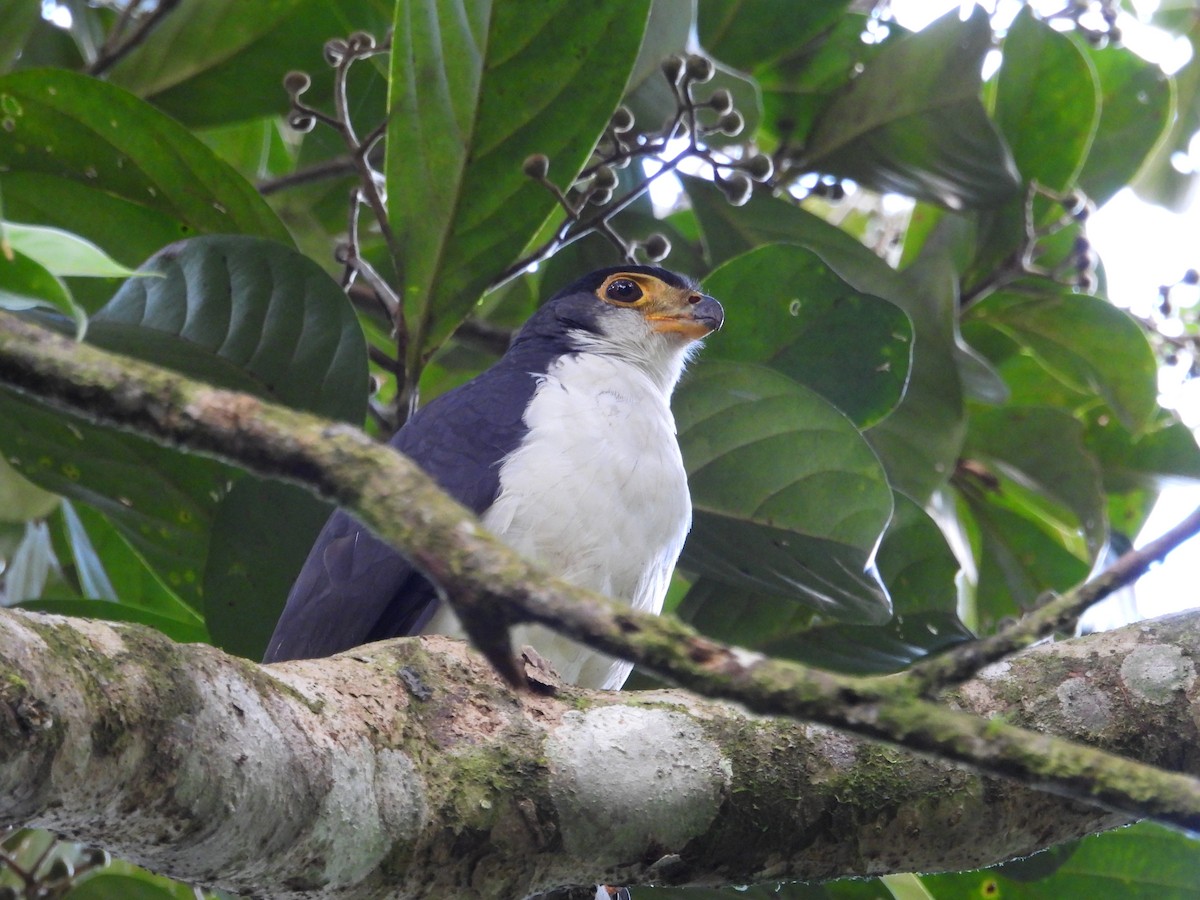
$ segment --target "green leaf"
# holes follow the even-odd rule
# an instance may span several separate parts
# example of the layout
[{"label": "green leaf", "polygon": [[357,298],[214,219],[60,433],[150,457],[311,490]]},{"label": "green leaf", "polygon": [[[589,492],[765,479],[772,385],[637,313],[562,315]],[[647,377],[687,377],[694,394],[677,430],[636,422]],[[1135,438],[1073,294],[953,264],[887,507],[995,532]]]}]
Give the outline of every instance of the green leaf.
[{"label": "green leaf", "polygon": [[205,617],[214,643],[228,651],[252,659],[261,658],[291,587],[316,536],[331,512],[330,506],[294,486],[245,476],[235,484],[217,510],[204,576]]},{"label": "green leaf", "polygon": [[913,331],[905,313],[889,301],[856,291],[809,249],[777,244],[756,249],[725,263],[704,280],[705,291],[736,305],[737,327],[728,329],[705,350],[705,358],[765,364],[820,393],[862,428],[885,417],[898,404],[908,377]]},{"label": "green leaf", "polygon": [[1062,509],[1047,508],[1043,521],[1057,521],[1063,529],[1079,529],[1085,538],[1088,558],[1095,560],[1107,538],[1104,495],[1099,464],[1085,448],[1083,423],[1067,413],[1053,408],[1018,407],[998,409],[980,409],[972,412],[963,454],[973,460],[982,462],[997,474],[1013,481]]},{"label": "green leaf", "polygon": [[1157,407],[1156,363],[1146,336],[1129,314],[1101,299],[1050,288],[1035,295],[999,292],[970,307],[963,319],[973,325],[972,335],[980,335],[980,326],[991,328],[1009,338],[1021,352],[1032,356],[1043,368],[1073,392],[1099,396],[1129,430],[1136,432],[1149,425]]},{"label": "green leaf", "polygon": [[[19,71],[0,77],[0,109],[12,126],[0,144],[0,180],[8,217],[57,225],[96,243],[122,262],[136,262],[144,256],[134,256],[122,246],[124,235],[113,230],[117,223],[94,219],[85,208],[101,194],[119,198],[120,203],[98,200],[109,207],[140,206],[141,217],[124,208],[125,218],[136,218],[144,227],[147,217],[165,227],[158,245],[188,234],[209,232],[254,234],[289,242],[286,228],[251,186],[182,126],[124,90],[85,75],[61,70]],[[47,208],[41,191],[47,182],[55,183],[61,208]]]},{"label": "green leaf", "polygon": [[806,602],[829,616],[850,621],[879,622],[890,616],[890,604],[873,571],[874,550],[892,512],[892,496],[880,464],[849,420],[816,394],[772,370],[747,364],[710,361],[695,366],[677,392],[674,405],[693,500],[694,522],[681,562],[684,568],[745,589],[778,594]]},{"label": "green leaf", "polygon": [[[108,516],[86,505],[63,501],[64,520],[82,592],[87,598],[114,600],[121,605],[137,607],[151,613],[202,627],[202,618],[165,585],[135,550]],[[98,588],[92,588],[83,577],[80,556],[87,553],[95,554],[95,564],[103,567]],[[84,531],[79,541],[71,531]],[[101,587],[107,581],[108,589]]]},{"label": "green leaf", "polygon": [[[203,237],[174,246],[150,260],[142,270],[163,276],[132,278],[94,318],[90,339],[108,349],[155,361],[224,387],[238,388],[326,416],[359,422],[364,414],[366,391],[365,344],[346,295],[315,263],[281,244],[250,237]],[[105,514],[163,581],[193,608],[202,607],[202,579],[212,540],[231,547],[224,558],[247,553],[252,538],[236,526],[213,532],[213,524],[237,472],[205,458],[174,452],[126,433],[96,427],[80,419],[52,413],[14,394],[0,394],[0,422],[0,446],[22,473],[40,485],[93,505]],[[308,545],[314,533],[297,534],[298,521],[280,524],[280,539]]]},{"label": "green leaf", "polygon": [[63,283],[42,265],[24,254],[13,250],[10,258],[0,252],[0,308],[17,311],[43,307],[54,309],[75,320],[77,336],[82,336],[86,322],[86,314],[74,301],[69,291]]},{"label": "green leaf", "polygon": [[957,598],[954,580],[959,565],[934,521],[912,501],[897,494],[895,513],[879,548],[878,569],[893,596],[894,616],[884,625],[852,625],[815,621],[811,610],[778,596],[723,584],[712,578],[700,578],[689,590],[678,611],[679,616],[709,636],[769,654],[854,674],[878,674],[898,671],[926,655],[972,637],[955,615]]},{"label": "green leaf", "polygon": [[332,89],[332,71],[322,58],[322,47],[328,39],[364,29],[382,39],[390,23],[391,4],[382,1],[343,3],[326,0],[262,0],[248,5],[238,0],[186,0],[160,23],[148,39],[115,65],[107,77],[115,83],[147,99],[180,121],[198,126],[246,120],[286,111],[289,103],[281,81],[289,70],[307,71],[314,80],[307,99],[326,97]]},{"label": "green leaf", "polygon": [[996,205],[1015,195],[1020,181],[1011,156],[979,100],[983,59],[990,47],[991,31],[986,11],[977,7],[969,20],[961,23],[953,12],[922,31],[897,40],[874,57],[865,70],[824,111],[810,133],[801,166],[852,179],[882,191],[895,191],[957,210]]},{"label": "green leaf", "polygon": [[1017,166],[1026,181],[1036,179],[1044,186],[1061,191],[1072,185],[1085,160],[1100,116],[1098,82],[1090,62],[1072,38],[1036,18],[1028,7],[1024,9],[1011,26],[1003,44],[1003,60],[996,89],[995,120],[1010,148]]},{"label": "green leaf", "polygon": [[223,495],[232,470],[205,459],[176,453],[127,433],[108,430],[39,405],[21,395],[0,390],[0,448],[14,467],[38,486],[88,504],[105,514],[160,576],[189,605],[200,608],[200,579],[213,508]]},{"label": "green leaf", "polygon": [[111,258],[98,247],[74,234],[55,228],[6,222],[0,223],[0,233],[14,249],[37,262],[58,277],[127,277],[134,274],[134,270],[122,265]]},{"label": "green leaf", "polygon": [[205,236],[167,247],[138,270],[143,277],[130,279],[92,321],[94,342],[107,349],[154,361],[218,385],[247,390],[320,415],[359,423],[365,413],[366,381],[365,348],[360,328],[344,292],[316,263],[284,245],[253,237]]},{"label": "green leaf", "polygon": [[975,872],[921,876],[935,900],[956,900],[963,897],[996,897],[1008,900],[1063,900],[1067,898],[1120,898],[1124,900],[1192,900],[1200,883],[1200,843],[1192,836],[1145,822],[1086,838],[1078,842],[1073,852],[1051,875],[1031,879],[1027,873],[1029,864],[1037,864],[1043,853],[1025,860]]},{"label": "green leaf", "polygon": [[900,305],[900,298],[908,289],[905,278],[853,237],[815,215],[793,204],[760,192],[756,194],[742,207],[732,207],[710,181],[685,176],[681,179],[700,224],[704,244],[715,267],[763,244],[796,244],[814,251],[845,281],[859,292],[876,295]]},{"label": "green leaf", "polygon": [[65,900],[114,900],[119,897],[123,900],[177,900],[176,894],[165,886],[143,878],[126,875],[102,873],[80,880],[65,896]]},{"label": "green leaf", "polygon": [[[1073,187],[1087,155],[1100,115],[1099,85],[1092,65],[1073,39],[1037,19],[1027,7],[1016,19],[1004,42],[1003,63],[996,83],[995,120],[1011,149],[1017,166],[1027,184],[1034,181],[1047,188],[1063,192]],[[978,258],[967,284],[986,277],[1025,240],[1025,198],[1013,197],[1000,208],[981,216]],[[1043,225],[1062,216],[1063,206],[1040,197],[1034,203],[1034,221]]]},{"label": "green leaf", "polygon": [[1016,616],[1033,605],[1045,590],[1062,591],[1085,579],[1090,569],[1081,552],[1075,553],[1063,545],[1070,539],[1062,516],[1042,497],[1013,480],[1001,478],[997,481],[959,481],[958,487],[967,509],[958,516],[972,537],[978,568],[973,627],[987,632],[1003,619]]},{"label": "green leaf", "polygon": [[787,27],[779,27],[781,9],[776,5],[755,0],[700,0],[697,7],[697,30],[701,45],[715,57],[743,71],[755,73],[805,49],[844,15],[849,0],[812,0],[803,4],[791,4],[787,11]]},{"label": "green leaf", "polygon": [[959,352],[957,325],[958,284],[953,265],[939,246],[939,242],[931,237],[920,260],[903,273],[908,287],[891,297],[909,314],[916,335],[911,373],[904,398],[890,416],[867,431],[865,435],[882,460],[893,486],[922,504],[952,474],[965,432],[964,400],[958,364]]},{"label": "green leaf", "polygon": [[0,455],[0,523],[22,523],[27,521],[45,518],[57,507],[60,499],[57,495],[41,489],[26,479],[7,462],[4,457]]},{"label": "green leaf", "polygon": [[1169,414],[1162,414],[1145,430],[1135,436],[1108,415],[1094,414],[1088,417],[1085,438],[1086,447],[1100,462],[1106,489],[1112,492],[1129,492],[1147,488],[1158,489],[1177,483],[1200,480],[1200,448],[1191,429]]},{"label": "green leaf", "polygon": [[73,559],[75,571],[82,593],[86,596],[102,600],[116,602],[117,596],[101,561],[73,504],[64,498],[61,508]]},{"label": "green leaf", "polygon": [[40,4],[32,3],[27,0],[0,0],[0,22],[4,22],[4,28],[0,30],[0,72],[8,70],[15,60],[19,58],[26,42],[41,19]]},{"label": "green leaf", "polygon": [[1143,59],[1127,48],[1114,45],[1100,49],[1089,47],[1084,49],[1098,77],[1101,97],[1099,122],[1084,167],[1078,178],[1079,184],[1095,204],[1101,205],[1134,179],[1170,127],[1174,111],[1174,82],[1155,64]]},{"label": "green leaf", "polygon": [[954,614],[957,606],[957,592],[955,581],[960,567],[958,561],[937,524],[921,506],[898,492],[895,496],[895,511],[882,540],[877,557],[879,571],[892,597],[897,617],[906,618],[924,613]]},{"label": "green leaf", "polygon": [[410,369],[445,338],[473,306],[490,280],[515,260],[555,206],[551,195],[522,172],[522,162],[534,152],[550,156],[552,177],[561,187],[569,184],[585,162],[617,104],[635,60],[647,20],[649,0],[618,0],[597,5],[551,0],[533,6],[473,0],[464,7],[446,0],[408,0],[397,4],[393,44],[385,173],[389,197],[404,199],[389,205],[390,224],[404,268],[405,303],[410,335]]}]

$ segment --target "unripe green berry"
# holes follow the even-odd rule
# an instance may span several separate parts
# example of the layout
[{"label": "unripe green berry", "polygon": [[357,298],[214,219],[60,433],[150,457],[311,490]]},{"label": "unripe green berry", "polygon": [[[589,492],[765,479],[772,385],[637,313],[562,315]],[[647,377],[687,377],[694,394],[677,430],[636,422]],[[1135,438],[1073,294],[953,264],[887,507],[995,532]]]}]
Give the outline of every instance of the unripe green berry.
[{"label": "unripe green berry", "polygon": [[347,42],[343,39],[339,38],[332,38],[325,43],[323,49],[323,53],[326,63],[332,67],[339,66],[344,59],[348,50]]},{"label": "unripe green berry", "polygon": [[364,31],[356,31],[351,34],[348,39],[348,45],[351,51],[356,53],[373,50],[376,46],[376,40],[374,36],[368,32]]},{"label": "unripe green berry", "polygon": [[723,193],[730,204],[734,206],[743,206],[750,198],[753,190],[751,180],[744,174],[740,172],[734,172],[727,176],[717,178],[716,183]]},{"label": "unripe green berry", "polygon": [[522,165],[522,170],[528,177],[540,180],[547,177],[550,162],[547,156],[543,154],[533,154],[525,159]]},{"label": "unripe green berry", "polygon": [[708,100],[708,105],[720,115],[725,115],[733,110],[733,99],[731,93],[727,90],[722,88],[716,90]]},{"label": "unripe green berry", "polygon": [[591,192],[588,196],[588,202],[598,206],[603,206],[611,201],[613,194],[612,190],[608,189],[598,189]]},{"label": "unripe green berry", "polygon": [[592,180],[592,185],[594,189],[605,189],[610,190],[616,187],[618,183],[618,179],[615,172],[612,168],[605,166],[596,170]]},{"label": "unripe green berry", "polygon": [[735,136],[741,133],[745,126],[745,121],[740,112],[733,110],[718,119],[717,130],[728,136]]},{"label": "unripe green berry", "polygon": [[283,83],[285,89],[290,95],[295,96],[304,93],[311,85],[311,79],[308,74],[302,71],[290,71],[284,76]]},{"label": "unripe green berry", "polygon": [[705,57],[697,55],[689,55],[686,64],[686,77],[696,83],[704,83],[712,79],[715,72],[715,68],[711,60]]},{"label": "unripe green berry", "polygon": [[670,241],[661,233],[654,233],[649,236],[642,245],[644,251],[648,259],[653,262],[657,262],[663,259],[670,253],[671,247]]},{"label": "unripe green berry", "polygon": [[610,126],[613,132],[618,134],[622,134],[631,130],[635,123],[635,119],[631,111],[626,106],[618,106],[610,121]]},{"label": "unripe green berry", "polygon": [[289,127],[298,132],[305,133],[312,131],[316,123],[315,117],[306,113],[298,112],[294,112],[289,115],[287,120]]},{"label": "unripe green berry", "polygon": [[58,857],[53,860],[46,873],[46,880],[53,881],[61,881],[71,878],[74,874],[73,868],[67,860],[61,857]]},{"label": "unripe green berry", "polygon": [[773,173],[773,162],[769,156],[756,153],[741,162],[740,167],[752,178],[757,181],[765,181],[770,178]]},{"label": "unripe green berry", "polygon": [[673,85],[678,84],[684,71],[684,61],[678,56],[670,56],[661,63],[661,68],[668,81]]}]

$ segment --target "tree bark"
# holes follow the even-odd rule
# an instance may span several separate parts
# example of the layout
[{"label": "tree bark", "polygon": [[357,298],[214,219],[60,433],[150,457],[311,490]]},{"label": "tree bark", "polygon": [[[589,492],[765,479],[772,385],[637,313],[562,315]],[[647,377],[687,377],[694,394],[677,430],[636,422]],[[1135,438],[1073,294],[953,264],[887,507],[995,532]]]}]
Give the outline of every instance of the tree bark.
[{"label": "tree bark", "polygon": [[[3,610],[0,614],[0,821],[53,829],[183,880],[258,896],[516,897],[562,884],[617,883],[721,884],[973,868],[1126,822],[1122,816],[819,726],[759,717],[679,691],[615,694],[561,688],[552,696],[507,689],[488,664],[460,643],[434,637],[374,644],[330,659],[261,666],[202,645],[178,645],[145,628]],[[954,693],[951,703],[979,715],[1053,733],[1178,771],[1200,773],[1200,702],[1193,659],[1200,651],[1200,612],[1033,649],[989,668]]]}]

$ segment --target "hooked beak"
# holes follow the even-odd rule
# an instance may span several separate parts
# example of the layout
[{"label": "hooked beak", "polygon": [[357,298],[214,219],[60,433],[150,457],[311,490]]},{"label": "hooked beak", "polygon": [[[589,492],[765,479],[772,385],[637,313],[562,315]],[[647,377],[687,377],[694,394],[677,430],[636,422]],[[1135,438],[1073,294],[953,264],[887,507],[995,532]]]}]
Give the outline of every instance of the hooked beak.
[{"label": "hooked beak", "polygon": [[717,300],[710,296],[688,291],[681,292],[669,301],[656,308],[646,309],[646,318],[651,324],[651,328],[658,333],[678,334],[689,340],[698,340],[716,331],[722,326],[724,318],[723,308]]}]

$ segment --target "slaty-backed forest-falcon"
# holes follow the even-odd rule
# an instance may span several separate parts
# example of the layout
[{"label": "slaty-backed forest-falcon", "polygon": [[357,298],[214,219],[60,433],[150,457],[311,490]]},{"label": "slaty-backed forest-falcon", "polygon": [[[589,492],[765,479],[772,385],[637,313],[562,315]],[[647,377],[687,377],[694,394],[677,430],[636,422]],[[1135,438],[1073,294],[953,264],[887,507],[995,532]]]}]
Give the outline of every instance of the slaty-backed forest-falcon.
[{"label": "slaty-backed forest-falcon", "polygon": [[[504,356],[484,373],[422,407],[391,439],[391,445],[414,460],[450,494],[481,516],[484,525],[513,548],[568,582],[613,596],[641,610],[659,613],[691,520],[691,504],[669,400],[696,342],[722,326],[723,308],[684,277],[657,267],[631,265],[594,271],[554,295],[521,327]],[[464,635],[452,610],[438,599],[435,589],[397,553],[340,509],[326,523],[298,576],[268,648],[264,661],[322,657],[374,640],[424,633]],[[564,679],[583,686],[616,689],[624,682],[632,666],[582,647],[538,625],[514,628],[515,646],[530,644]]]}]

